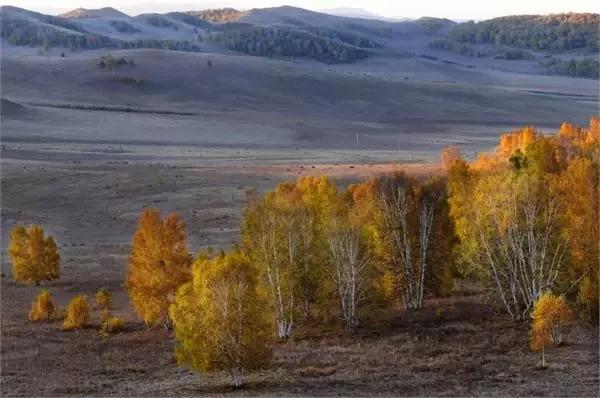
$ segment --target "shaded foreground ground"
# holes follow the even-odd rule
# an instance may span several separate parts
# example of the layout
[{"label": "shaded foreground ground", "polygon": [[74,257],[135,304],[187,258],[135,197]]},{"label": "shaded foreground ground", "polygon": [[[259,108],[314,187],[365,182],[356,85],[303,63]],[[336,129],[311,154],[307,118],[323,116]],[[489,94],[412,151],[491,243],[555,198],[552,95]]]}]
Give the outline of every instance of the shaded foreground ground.
[{"label": "shaded foreground ground", "polygon": [[[207,151],[191,156],[161,148],[159,153],[147,158],[139,148],[91,150],[74,147],[7,145],[2,152],[2,291],[1,390],[3,396],[108,395],[292,394],[299,395],[521,395],[596,396],[598,392],[598,329],[580,324],[568,332],[565,345],[547,352],[550,369],[538,370],[539,355],[527,350],[527,326],[514,323],[488,303],[485,292],[463,285],[451,299],[428,300],[425,310],[411,314],[396,308],[388,311],[380,322],[367,322],[358,339],[347,338],[341,325],[334,323],[324,326],[299,328],[295,339],[277,345],[272,369],[249,377],[247,389],[231,391],[227,376],[201,377],[175,365],[171,335],[163,329],[147,330],[136,318],[121,287],[129,244],[139,213],[145,205],[180,213],[186,223],[191,251],[208,246],[229,246],[237,239],[240,212],[247,189],[271,190],[278,181],[306,174],[324,173],[332,175],[342,186],[363,176],[401,168],[384,162],[390,154],[373,155],[361,164],[362,155],[342,153],[256,153],[234,149]],[[78,333],[60,332],[58,323],[34,324],[26,321],[27,310],[40,288],[13,284],[6,252],[8,230],[18,222],[38,223],[57,238],[62,252],[61,279],[48,285],[61,307],[75,294],[84,293],[91,296],[103,285],[113,292],[114,313],[127,319],[127,331],[104,340],[98,334],[99,313],[95,312],[93,326]],[[418,165],[404,167],[411,173],[436,172],[435,167]]]}]

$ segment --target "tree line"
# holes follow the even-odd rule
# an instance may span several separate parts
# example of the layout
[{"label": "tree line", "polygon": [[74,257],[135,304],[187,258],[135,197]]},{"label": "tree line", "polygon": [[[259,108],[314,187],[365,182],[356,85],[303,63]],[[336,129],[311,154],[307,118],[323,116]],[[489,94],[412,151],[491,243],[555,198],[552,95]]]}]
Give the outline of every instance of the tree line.
[{"label": "tree line", "polygon": [[[327,176],[305,177],[279,184],[273,191],[262,194],[250,191],[242,217],[240,242],[229,251],[202,250],[193,257],[188,248],[183,220],[176,214],[161,215],[157,209],[144,209],[133,237],[124,285],[136,314],[149,326],[162,325],[175,331],[175,355],[179,363],[201,372],[228,371],[235,386],[242,385],[244,373],[269,365],[274,340],[291,338],[300,323],[340,319],[351,336],[360,332],[369,313],[399,301],[407,311],[419,311],[425,304],[425,297],[451,295],[456,277],[483,282],[506,315],[520,322],[532,319],[530,347],[536,351],[561,341],[560,329],[572,322],[573,310],[583,319],[598,320],[599,196],[600,117],[594,117],[587,128],[564,123],[554,135],[545,135],[530,127],[504,134],[493,152],[483,154],[471,162],[462,158],[457,147],[443,149],[440,158],[445,174],[418,179],[399,173],[374,177],[340,190]],[[18,226],[10,233],[10,251],[15,281],[40,283],[58,278],[59,255],[56,243],[39,228]],[[65,315],[64,329],[77,328],[89,321],[85,299],[75,298]],[[43,319],[49,300],[47,295],[40,295],[29,316]],[[124,325],[106,314],[102,327],[108,331]],[[97,302],[106,304],[106,293],[97,293]]]}]

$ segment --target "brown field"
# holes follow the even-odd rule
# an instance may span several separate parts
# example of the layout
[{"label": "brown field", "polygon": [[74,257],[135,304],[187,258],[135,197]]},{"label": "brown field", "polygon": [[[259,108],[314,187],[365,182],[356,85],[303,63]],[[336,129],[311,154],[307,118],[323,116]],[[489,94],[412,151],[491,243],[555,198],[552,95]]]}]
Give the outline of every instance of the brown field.
[{"label": "brown field", "polygon": [[[111,395],[319,395],[426,395],[507,395],[598,396],[598,329],[581,323],[569,331],[565,344],[547,352],[548,369],[538,369],[539,355],[527,349],[527,325],[512,322],[490,302],[483,288],[459,281],[453,298],[428,300],[425,309],[414,314],[395,307],[381,316],[382,321],[367,321],[358,338],[347,337],[341,324],[302,325],[293,340],[277,344],[271,369],[249,376],[245,389],[232,391],[227,375],[200,376],[179,367],[174,363],[172,333],[161,328],[149,330],[137,319],[122,288],[129,242],[142,207],[149,206],[180,213],[185,221],[192,251],[208,246],[227,247],[237,240],[240,214],[247,188],[272,189],[278,181],[308,174],[329,174],[342,186],[368,175],[401,169],[416,175],[439,172],[436,165],[397,165],[384,161],[386,154],[380,154],[379,162],[361,163],[344,154],[314,151],[301,154],[286,151],[260,152],[238,149],[202,150],[202,156],[190,156],[188,149],[160,147],[160,154],[148,155],[148,149],[125,145],[122,153],[113,153],[103,147],[85,148],[75,145],[46,145],[7,144],[2,151],[2,308],[2,396]],[[83,293],[91,296],[103,285],[113,291],[114,313],[126,319],[126,331],[106,339],[98,336],[99,313],[94,311],[94,325],[77,333],[59,331],[59,323],[39,324],[27,322],[27,311],[40,287],[16,285],[12,280],[5,248],[8,229],[20,222],[41,224],[59,241],[62,257],[61,280],[47,284],[62,307],[75,294]]]}]

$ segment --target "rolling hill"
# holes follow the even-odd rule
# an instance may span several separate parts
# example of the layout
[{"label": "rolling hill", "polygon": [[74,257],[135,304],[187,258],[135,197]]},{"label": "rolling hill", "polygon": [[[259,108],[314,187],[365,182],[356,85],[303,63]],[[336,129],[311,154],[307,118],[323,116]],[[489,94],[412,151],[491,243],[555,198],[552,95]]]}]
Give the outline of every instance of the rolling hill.
[{"label": "rolling hill", "polygon": [[553,16],[518,16],[492,19],[488,21],[459,23],[446,19],[425,17],[417,20],[381,20],[370,18],[341,16],[286,6],[239,11],[231,8],[209,10],[156,13],[129,16],[113,8],[91,9],[80,8],[58,16],[46,15],[5,5],[0,11],[2,25],[1,36],[9,53],[12,46],[25,47],[59,48],[74,51],[111,49],[151,48],[198,52],[237,53],[275,58],[312,60],[325,63],[351,63],[372,58],[422,57],[450,65],[476,65],[489,66],[496,62],[499,69],[542,74],[563,74],[571,76],[598,78],[598,64],[593,55],[598,53],[598,34],[596,28],[600,20],[598,14],[565,14]]}]

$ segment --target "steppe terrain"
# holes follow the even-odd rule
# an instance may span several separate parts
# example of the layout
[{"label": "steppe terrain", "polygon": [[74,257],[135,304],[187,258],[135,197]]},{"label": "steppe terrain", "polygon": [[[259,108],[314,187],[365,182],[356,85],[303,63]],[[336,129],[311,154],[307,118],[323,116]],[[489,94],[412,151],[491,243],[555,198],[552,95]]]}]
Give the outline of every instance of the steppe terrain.
[{"label": "steppe terrain", "polygon": [[[597,396],[598,390],[598,328],[578,326],[570,332],[564,345],[548,353],[549,369],[536,369],[539,356],[526,347],[527,327],[512,323],[490,303],[481,287],[460,282],[453,298],[428,300],[425,311],[412,313],[395,309],[354,339],[346,337],[341,326],[334,322],[323,329],[326,338],[315,338],[309,328],[301,329],[293,340],[277,345],[272,370],[253,375],[244,391],[228,389],[225,376],[202,377],[176,366],[168,330],[147,330],[135,316],[122,287],[130,241],[140,213],[145,206],[179,213],[185,222],[190,249],[231,247],[238,240],[240,215],[248,189],[271,190],[278,182],[302,175],[324,174],[332,177],[342,189],[361,178],[401,169],[416,176],[441,172],[436,160],[440,149],[456,143],[468,157],[492,148],[501,132],[531,124],[548,133],[566,120],[583,126],[598,109],[598,81],[504,71],[484,64],[476,69],[390,53],[345,65],[328,65],[306,60],[279,60],[218,52],[182,52],[145,49],[71,52],[61,58],[59,48],[43,54],[5,44],[0,58],[2,99],[1,198],[2,396],[115,395],[281,394],[292,395],[524,395]],[[93,327],[74,334],[57,332],[58,324],[29,324],[25,315],[39,288],[14,284],[6,251],[8,231],[18,223],[37,223],[59,242],[62,260],[60,280],[47,284],[61,305],[77,292],[92,295],[102,286],[112,290],[117,314],[127,321],[127,332],[103,340]],[[135,62],[110,71],[97,67],[101,57],[110,54]]]}]

